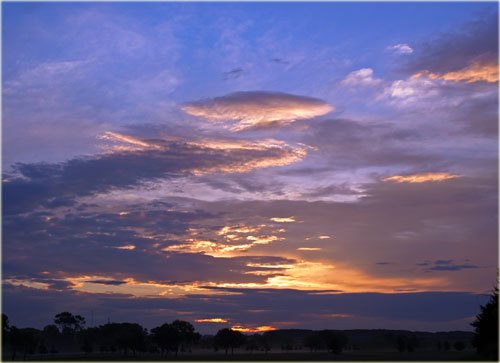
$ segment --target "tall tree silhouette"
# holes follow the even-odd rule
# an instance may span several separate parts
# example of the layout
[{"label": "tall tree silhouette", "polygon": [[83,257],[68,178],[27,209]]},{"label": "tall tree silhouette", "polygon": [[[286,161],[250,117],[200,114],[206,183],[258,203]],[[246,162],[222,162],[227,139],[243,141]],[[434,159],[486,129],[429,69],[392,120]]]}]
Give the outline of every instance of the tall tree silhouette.
[{"label": "tall tree silhouette", "polygon": [[215,337],[215,342],[216,346],[225,349],[225,353],[227,354],[229,349],[231,349],[231,353],[234,354],[234,349],[240,346],[245,343],[245,337],[242,333],[228,328],[225,328],[218,331]]},{"label": "tall tree silhouette", "polygon": [[478,354],[487,359],[498,360],[498,343],[499,335],[498,328],[499,330],[498,315],[498,286],[496,286],[487,304],[481,307],[481,311],[477,316],[475,321],[471,324],[475,329],[475,334],[472,343],[476,348]]},{"label": "tall tree silhouette", "polygon": [[179,340],[182,348],[186,347],[189,351],[191,349],[191,345],[197,342],[201,338],[200,334],[196,332],[194,327],[190,322],[180,320],[176,320],[171,323],[172,328],[173,328],[178,332],[179,336]]},{"label": "tall tree silhouette", "polygon": [[62,333],[74,333],[82,330],[85,324],[85,320],[82,316],[78,315],[74,315],[68,312],[62,312],[57,314],[54,319],[54,323],[59,327]]},{"label": "tall tree silhouette", "polygon": [[160,350],[162,354],[166,351],[166,352],[173,351],[177,354],[180,341],[181,337],[179,332],[172,324],[166,323],[162,325],[151,330],[152,338]]}]

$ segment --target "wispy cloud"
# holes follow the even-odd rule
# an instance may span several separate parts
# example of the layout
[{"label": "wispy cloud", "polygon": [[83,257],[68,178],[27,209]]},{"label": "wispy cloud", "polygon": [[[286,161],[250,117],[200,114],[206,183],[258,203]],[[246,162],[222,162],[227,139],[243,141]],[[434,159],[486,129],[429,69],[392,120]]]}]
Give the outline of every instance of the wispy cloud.
[{"label": "wispy cloud", "polygon": [[407,44],[405,43],[401,43],[399,44],[398,44],[387,47],[388,50],[391,50],[399,54],[405,54],[403,55],[411,54],[413,53],[414,49]]}]

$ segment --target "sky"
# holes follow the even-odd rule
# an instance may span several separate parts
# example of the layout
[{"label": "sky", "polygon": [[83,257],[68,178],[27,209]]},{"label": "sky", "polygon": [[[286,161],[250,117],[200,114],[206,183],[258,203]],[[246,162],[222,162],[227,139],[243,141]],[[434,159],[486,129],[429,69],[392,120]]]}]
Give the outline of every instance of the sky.
[{"label": "sky", "polygon": [[2,8],[2,188],[2,308],[14,325],[40,327],[51,323],[54,315],[64,310],[87,317],[87,326],[124,321],[141,323],[148,329],[178,318],[192,322],[202,334],[228,327],[250,333],[289,328],[325,329],[378,328],[436,331],[467,330],[495,284],[498,265],[498,13],[497,3],[110,3],[3,3]]}]

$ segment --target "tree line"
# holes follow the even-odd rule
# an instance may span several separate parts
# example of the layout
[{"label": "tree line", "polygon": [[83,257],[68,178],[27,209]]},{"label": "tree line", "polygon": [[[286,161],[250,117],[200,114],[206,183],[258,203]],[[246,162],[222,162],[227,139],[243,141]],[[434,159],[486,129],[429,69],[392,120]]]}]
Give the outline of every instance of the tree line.
[{"label": "tree line", "polygon": [[[54,316],[53,324],[46,325],[42,330],[31,328],[18,328],[10,324],[8,316],[2,313],[2,359],[7,360],[26,359],[27,355],[39,354],[44,355],[53,355],[62,352],[81,352],[85,354],[96,352],[103,354],[131,354],[135,356],[138,352],[145,352],[163,355],[191,352],[192,347],[196,345],[202,348],[234,354],[234,349],[239,348],[244,345],[247,351],[259,351],[268,352],[272,349],[266,337],[259,334],[245,335],[238,331],[227,328],[220,329],[215,335],[202,337],[190,322],[179,320],[163,324],[148,331],[139,324],[126,322],[120,323],[109,323],[95,327],[85,328],[85,317],[67,312],[62,312]],[[319,349],[326,349],[338,355],[347,343],[347,338],[341,334],[326,330],[313,335],[313,339],[305,339],[304,346],[310,347],[311,351]]]}]

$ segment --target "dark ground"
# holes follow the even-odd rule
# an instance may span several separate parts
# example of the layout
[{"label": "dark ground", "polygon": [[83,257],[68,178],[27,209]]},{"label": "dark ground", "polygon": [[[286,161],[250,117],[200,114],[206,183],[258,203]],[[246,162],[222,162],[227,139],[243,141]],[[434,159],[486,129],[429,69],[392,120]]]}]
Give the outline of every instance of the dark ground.
[{"label": "dark ground", "polygon": [[323,352],[296,352],[244,353],[236,352],[232,354],[225,355],[224,353],[198,353],[173,355],[145,354],[139,354],[134,357],[132,354],[126,356],[122,354],[102,354],[98,353],[86,355],[84,354],[61,354],[40,356],[40,355],[27,356],[25,360],[60,361],[175,361],[480,361],[481,359],[472,351],[463,352],[451,351],[446,352],[432,351],[425,351],[408,353],[390,352],[345,352],[339,355]]}]

